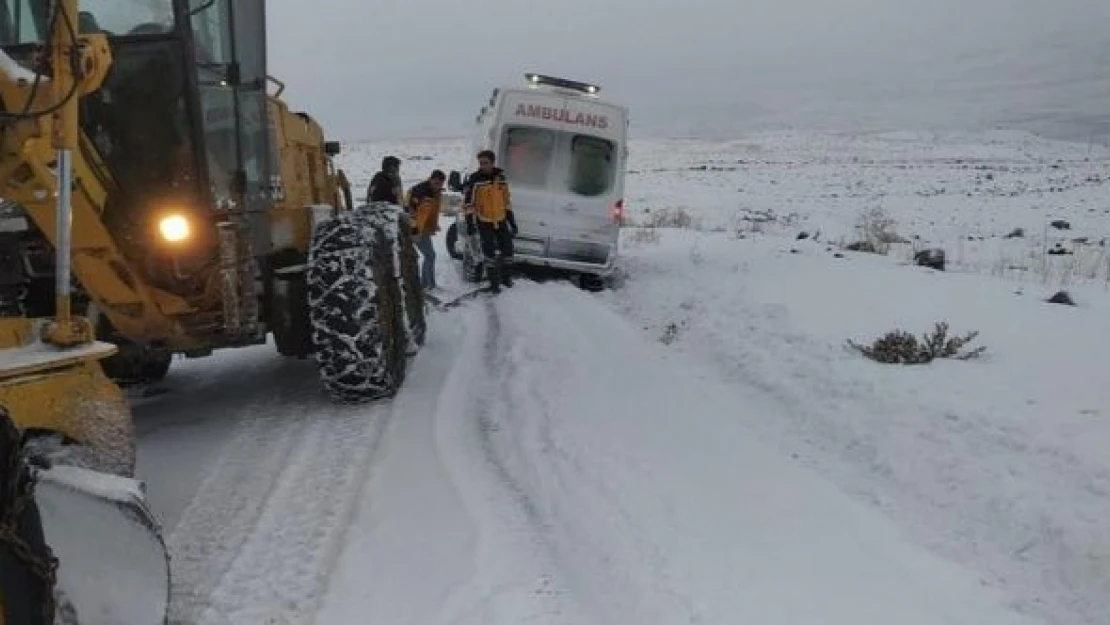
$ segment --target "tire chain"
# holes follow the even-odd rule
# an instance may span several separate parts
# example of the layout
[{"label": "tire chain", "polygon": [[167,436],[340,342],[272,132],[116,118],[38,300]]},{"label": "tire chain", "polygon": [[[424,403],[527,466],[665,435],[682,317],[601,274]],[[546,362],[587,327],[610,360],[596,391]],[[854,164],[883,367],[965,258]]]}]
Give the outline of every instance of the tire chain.
[{"label": "tire chain", "polygon": [[43,583],[43,622],[49,624],[54,622],[55,612],[54,593],[58,561],[48,546],[44,544],[45,554],[41,556],[19,533],[19,522],[33,496],[33,484],[22,455],[20,434],[11,421],[6,411],[0,409],[0,449],[9,450],[3,467],[4,475],[0,477],[2,492],[0,496],[0,542],[9,546],[15,557],[25,563],[29,571]]}]

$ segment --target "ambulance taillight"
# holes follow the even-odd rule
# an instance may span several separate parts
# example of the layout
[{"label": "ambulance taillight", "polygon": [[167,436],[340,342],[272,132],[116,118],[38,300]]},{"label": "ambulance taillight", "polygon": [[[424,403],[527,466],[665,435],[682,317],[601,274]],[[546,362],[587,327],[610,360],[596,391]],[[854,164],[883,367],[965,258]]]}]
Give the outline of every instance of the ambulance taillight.
[{"label": "ambulance taillight", "polygon": [[624,212],[623,199],[621,199],[616,202],[612,208],[611,215],[613,222],[618,225],[622,225],[624,220]]}]

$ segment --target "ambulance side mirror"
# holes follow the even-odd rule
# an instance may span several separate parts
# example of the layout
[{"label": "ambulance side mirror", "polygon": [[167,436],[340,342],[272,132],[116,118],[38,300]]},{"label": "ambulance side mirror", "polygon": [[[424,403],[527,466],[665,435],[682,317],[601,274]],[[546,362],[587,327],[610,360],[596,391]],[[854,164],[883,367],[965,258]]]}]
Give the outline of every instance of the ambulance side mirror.
[{"label": "ambulance side mirror", "polygon": [[449,173],[447,185],[449,190],[453,192],[461,192],[463,188],[460,172],[453,170]]}]

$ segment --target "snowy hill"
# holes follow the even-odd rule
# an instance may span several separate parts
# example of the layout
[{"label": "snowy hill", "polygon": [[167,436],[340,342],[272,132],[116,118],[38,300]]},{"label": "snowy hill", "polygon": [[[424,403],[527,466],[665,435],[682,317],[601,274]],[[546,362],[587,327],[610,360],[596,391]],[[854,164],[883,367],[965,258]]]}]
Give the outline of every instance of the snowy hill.
[{"label": "snowy hill", "polygon": [[[1052,140],[1017,131],[985,133],[754,134],[732,141],[644,140],[634,142],[626,208],[629,212],[622,288],[600,297],[652,338],[701,362],[735,384],[751,388],[787,407],[779,419],[739,411],[734,415],[798,460],[899,520],[921,543],[981,573],[985,583],[1005,587],[1024,610],[1043,613],[1054,623],[1101,623],[1107,617],[1110,537],[1101,521],[1110,511],[1110,469],[1101,452],[1110,444],[1110,395],[1098,374],[1110,345],[1105,318],[1110,309],[1110,148]],[[975,360],[901,369],[868,361],[846,346],[847,339],[866,343],[892,329],[928,333],[938,321],[950,323],[952,335],[974,331],[987,352]],[[460,142],[406,143],[400,154],[427,154],[441,167],[455,166],[466,157]],[[932,248],[946,251],[945,273],[911,265],[915,251]],[[891,242],[887,256],[845,251],[846,244],[874,238]],[[1048,304],[1045,298],[1066,289],[1079,306]],[[424,162],[408,161],[404,173],[417,177]]]},{"label": "snowy hill", "polygon": [[[754,134],[730,141],[640,140],[633,142],[620,279],[613,290],[591,295],[561,284],[518,283],[510,292],[432,317],[429,338],[398,398],[373,407],[335,407],[318,396],[309,362],[283,362],[268,345],[175,364],[167,381],[171,393],[138,406],[142,471],[176,557],[175,617],[184,622],[449,623],[840,623],[1095,625],[1110,620],[1110,463],[1110,393],[1100,372],[1110,347],[1108,269],[1110,150],[1011,132],[984,134]],[[382,155],[397,154],[407,181],[469,164],[470,156],[459,139],[346,145],[340,161],[361,196]],[[944,358],[921,365],[882,365],[852,348],[898,328],[921,334],[944,320],[956,335],[979,332],[965,350],[986,349],[971,359]],[[946,251],[945,271],[914,265],[913,253],[931,247]],[[440,285],[462,286],[439,238]],[[1065,288],[1077,306],[1043,301]]]}]

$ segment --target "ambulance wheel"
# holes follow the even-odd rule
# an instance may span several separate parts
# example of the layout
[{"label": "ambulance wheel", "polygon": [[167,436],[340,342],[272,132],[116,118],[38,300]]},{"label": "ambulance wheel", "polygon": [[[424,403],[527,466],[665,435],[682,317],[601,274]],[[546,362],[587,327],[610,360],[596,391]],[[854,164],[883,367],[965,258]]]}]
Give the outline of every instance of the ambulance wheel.
[{"label": "ambulance wheel", "polygon": [[448,228],[445,235],[447,248],[449,255],[452,259],[459,260],[463,258],[462,252],[458,250],[458,226],[457,222],[451,224]]},{"label": "ambulance wheel", "polygon": [[463,255],[462,264],[463,276],[466,281],[474,283],[482,282],[484,275],[484,264],[468,253],[467,253]]},{"label": "ambulance wheel", "polygon": [[605,284],[603,278],[595,274],[582,273],[578,277],[578,285],[580,289],[589,292],[599,292],[604,290]]},{"label": "ambulance wheel", "polygon": [[318,224],[311,241],[307,277],[309,313],[318,371],[323,386],[334,399],[347,403],[360,403],[393,396],[401,385],[405,372],[407,343],[403,294],[396,275],[397,230],[400,210],[390,203],[376,202],[340,214]]},{"label": "ambulance wheel", "polygon": [[408,334],[416,346],[421,346],[425,343],[427,324],[425,314],[423,286],[421,282],[418,255],[411,233],[411,218],[402,211],[399,216],[397,249],[404,296],[404,308],[406,313]]}]

